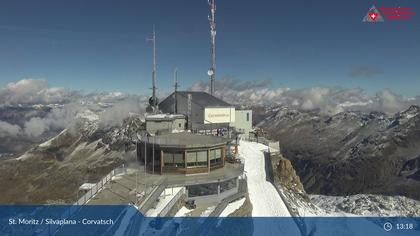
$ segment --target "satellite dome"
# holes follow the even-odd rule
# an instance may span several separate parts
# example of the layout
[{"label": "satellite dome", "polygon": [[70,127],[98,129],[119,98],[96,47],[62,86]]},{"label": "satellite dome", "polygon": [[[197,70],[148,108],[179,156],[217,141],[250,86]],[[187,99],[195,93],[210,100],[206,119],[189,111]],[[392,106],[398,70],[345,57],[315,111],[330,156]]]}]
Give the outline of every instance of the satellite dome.
[{"label": "satellite dome", "polygon": [[149,98],[149,102],[150,106],[157,106],[159,101],[158,102],[158,98],[152,96],[152,97]]}]

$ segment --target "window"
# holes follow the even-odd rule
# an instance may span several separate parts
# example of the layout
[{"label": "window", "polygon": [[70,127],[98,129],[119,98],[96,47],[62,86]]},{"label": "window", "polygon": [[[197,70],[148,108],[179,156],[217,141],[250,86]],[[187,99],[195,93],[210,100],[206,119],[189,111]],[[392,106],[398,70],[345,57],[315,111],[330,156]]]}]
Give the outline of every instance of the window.
[{"label": "window", "polygon": [[207,165],[207,151],[198,151],[196,152],[187,152],[187,166],[190,167],[206,167]]},{"label": "window", "polygon": [[249,112],[248,112],[246,117],[246,121],[249,122],[250,116]]},{"label": "window", "polygon": [[221,193],[228,190],[233,189],[235,187],[236,187],[237,180],[235,177],[234,179],[228,180],[224,182],[221,182],[220,185],[220,191]]},{"label": "window", "polygon": [[183,167],[184,165],[184,161],[183,154],[181,153],[172,153],[164,152],[163,157],[164,161],[164,165],[167,166]]},{"label": "window", "polygon": [[214,150],[210,150],[210,162],[211,164],[215,164],[220,163],[222,159],[221,158],[221,149],[212,149]]},{"label": "window", "polygon": [[174,163],[178,166],[179,166],[183,167],[184,165],[184,158],[182,153],[174,153]]},{"label": "window", "polygon": [[209,183],[211,184],[193,185],[187,187],[188,191],[188,196],[191,197],[203,196],[214,195],[218,193],[218,183]]},{"label": "window", "polygon": [[182,125],[182,124],[180,122],[178,125],[180,129]]},{"label": "window", "polygon": [[196,162],[196,152],[187,152],[186,160],[187,162],[187,166],[194,166]]},{"label": "window", "polygon": [[164,152],[163,157],[164,161],[164,165],[167,166],[173,166],[174,164],[173,159],[173,155],[172,153],[168,153]]},{"label": "window", "polygon": [[207,151],[199,151],[201,152],[197,152],[197,161],[198,165],[202,165],[207,166]]}]

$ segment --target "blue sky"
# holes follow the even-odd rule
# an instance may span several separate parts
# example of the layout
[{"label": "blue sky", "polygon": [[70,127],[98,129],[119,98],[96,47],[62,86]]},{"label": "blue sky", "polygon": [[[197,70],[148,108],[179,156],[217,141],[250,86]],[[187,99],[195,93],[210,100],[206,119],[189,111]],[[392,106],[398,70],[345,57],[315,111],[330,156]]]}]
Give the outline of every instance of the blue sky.
[{"label": "blue sky", "polygon": [[[29,1],[15,0],[2,3],[0,10],[0,86],[26,78],[46,78],[52,86],[88,91],[121,91],[131,93],[149,93],[151,73],[151,47],[146,41],[155,23],[158,36],[158,87],[162,92],[171,90],[173,67],[178,67],[181,86],[185,89],[198,80],[207,80],[206,72],[209,66],[209,28],[207,19],[208,9],[206,0],[181,0],[173,1],[155,0],[121,1],[99,0],[84,1],[78,0],[47,0]],[[217,46],[217,79],[227,76],[244,81],[271,79],[274,85],[296,89],[318,86],[360,87],[370,93],[387,88],[406,96],[420,95],[420,22],[417,15],[406,21],[388,21],[375,24],[363,23],[362,19],[372,4],[388,7],[413,7],[416,12],[419,8],[419,2],[414,0],[400,1],[286,1],[270,0],[252,1],[248,0],[238,1],[218,0],[217,19],[218,23]]]}]

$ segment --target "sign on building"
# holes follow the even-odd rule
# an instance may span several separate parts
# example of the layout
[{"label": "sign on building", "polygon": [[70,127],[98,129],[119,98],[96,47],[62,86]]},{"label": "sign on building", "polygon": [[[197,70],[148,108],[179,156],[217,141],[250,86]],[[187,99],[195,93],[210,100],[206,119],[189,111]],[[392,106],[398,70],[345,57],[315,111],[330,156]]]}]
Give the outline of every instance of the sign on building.
[{"label": "sign on building", "polygon": [[231,107],[226,107],[222,108],[219,107],[215,108],[205,108],[204,113],[204,124],[208,124],[227,123],[231,123],[235,122],[235,108]]}]

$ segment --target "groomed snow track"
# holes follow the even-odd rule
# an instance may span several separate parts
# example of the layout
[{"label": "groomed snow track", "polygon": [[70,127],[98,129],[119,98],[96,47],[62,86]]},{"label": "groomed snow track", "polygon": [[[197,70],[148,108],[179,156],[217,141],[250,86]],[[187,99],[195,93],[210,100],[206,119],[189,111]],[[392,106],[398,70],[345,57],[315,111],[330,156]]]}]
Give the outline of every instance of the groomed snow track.
[{"label": "groomed snow track", "polygon": [[[253,142],[241,141],[240,143],[239,152],[240,156],[245,160],[245,173],[247,176],[248,191],[250,200],[252,205],[252,217],[291,217],[291,215],[283,200],[274,186],[271,182],[267,181],[267,176],[265,168],[265,162],[264,151],[268,150],[268,147],[262,144]],[[276,232],[266,232],[268,236],[274,233],[283,232],[288,235],[302,235],[297,225],[293,224],[294,225],[279,225],[279,229],[256,229],[256,232],[265,232],[265,230],[273,230]]]}]

